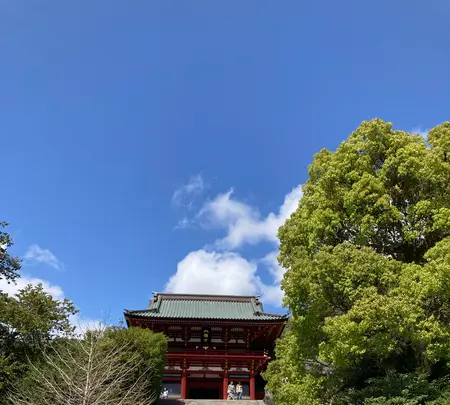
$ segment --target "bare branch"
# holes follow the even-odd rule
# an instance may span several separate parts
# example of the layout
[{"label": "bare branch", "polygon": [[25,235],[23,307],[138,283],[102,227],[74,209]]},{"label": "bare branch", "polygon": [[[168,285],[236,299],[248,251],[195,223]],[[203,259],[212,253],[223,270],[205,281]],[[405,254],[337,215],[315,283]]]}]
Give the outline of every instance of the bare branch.
[{"label": "bare branch", "polygon": [[62,340],[50,350],[43,353],[43,365],[31,364],[32,385],[19,387],[10,395],[9,400],[12,405],[145,405],[153,403],[158,396],[148,388],[152,386],[154,375],[153,364],[144,361],[140,355],[132,351],[129,343],[120,344],[115,341],[104,340],[104,327],[98,329],[85,331],[83,338]]}]

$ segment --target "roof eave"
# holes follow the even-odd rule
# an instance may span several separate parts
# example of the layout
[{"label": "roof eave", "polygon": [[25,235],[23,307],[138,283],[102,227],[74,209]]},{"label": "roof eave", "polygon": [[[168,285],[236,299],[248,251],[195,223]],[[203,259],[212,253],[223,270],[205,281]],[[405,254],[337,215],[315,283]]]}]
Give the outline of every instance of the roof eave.
[{"label": "roof eave", "polygon": [[165,317],[161,316],[155,317],[150,317],[143,315],[139,314],[135,314],[128,312],[124,313],[125,318],[132,318],[143,319],[151,321],[191,321],[214,322],[218,321],[223,322],[252,322],[271,323],[275,323],[284,322],[288,320],[288,316],[284,316],[268,319],[262,319],[258,317],[252,318],[242,318],[238,319],[234,318],[207,318],[185,317]]}]

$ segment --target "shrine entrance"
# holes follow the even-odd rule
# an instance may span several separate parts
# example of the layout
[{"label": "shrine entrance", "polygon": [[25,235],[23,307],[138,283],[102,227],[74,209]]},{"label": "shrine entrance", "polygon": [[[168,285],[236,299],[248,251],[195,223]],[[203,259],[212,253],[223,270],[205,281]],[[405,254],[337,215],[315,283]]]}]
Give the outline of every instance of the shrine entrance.
[{"label": "shrine entrance", "polygon": [[192,399],[222,399],[222,380],[195,379],[188,379],[187,388],[187,398]]},{"label": "shrine entrance", "polygon": [[189,389],[188,396],[189,399],[222,399],[220,395],[220,391],[219,389],[211,388],[191,388],[193,389]]},{"label": "shrine entrance", "polygon": [[126,310],[124,314],[128,326],[147,328],[156,333],[163,333],[167,336],[168,350],[161,389],[168,392],[168,399],[228,399],[227,389],[230,382],[242,384],[243,399],[255,400],[264,398],[264,383],[260,374],[265,370],[274,348],[276,339],[280,336],[288,320],[287,315],[265,313],[258,296],[248,296],[155,293],[146,310]]}]

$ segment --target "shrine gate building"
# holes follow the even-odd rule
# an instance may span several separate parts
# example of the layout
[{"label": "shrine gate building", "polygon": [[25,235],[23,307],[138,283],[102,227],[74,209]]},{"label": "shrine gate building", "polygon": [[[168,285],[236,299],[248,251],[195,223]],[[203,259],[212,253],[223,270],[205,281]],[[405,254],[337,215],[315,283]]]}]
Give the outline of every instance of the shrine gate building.
[{"label": "shrine gate building", "polygon": [[169,390],[169,397],[185,399],[190,398],[219,399],[227,399],[227,388],[230,381],[242,383],[244,393],[243,399],[262,399],[264,395],[264,382],[260,374],[265,368],[274,348],[275,342],[285,327],[287,316],[283,315],[265,313],[262,304],[256,296],[199,295],[155,293],[147,310],[125,310],[125,318],[128,326],[148,328],[155,332],[163,332],[168,338],[168,351],[162,386]]}]

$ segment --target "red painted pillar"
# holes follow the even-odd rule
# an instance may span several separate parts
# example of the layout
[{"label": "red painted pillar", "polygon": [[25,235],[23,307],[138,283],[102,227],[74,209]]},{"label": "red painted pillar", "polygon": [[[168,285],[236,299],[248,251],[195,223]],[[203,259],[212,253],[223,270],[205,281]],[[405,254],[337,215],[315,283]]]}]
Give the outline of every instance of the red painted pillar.
[{"label": "red painted pillar", "polygon": [[228,376],[225,372],[223,380],[223,399],[226,400],[228,399]]},{"label": "red painted pillar", "polygon": [[250,379],[250,400],[255,400],[255,378],[254,374],[251,374]]},{"label": "red painted pillar", "polygon": [[183,372],[181,380],[181,399],[187,399],[187,395],[186,372]]}]

